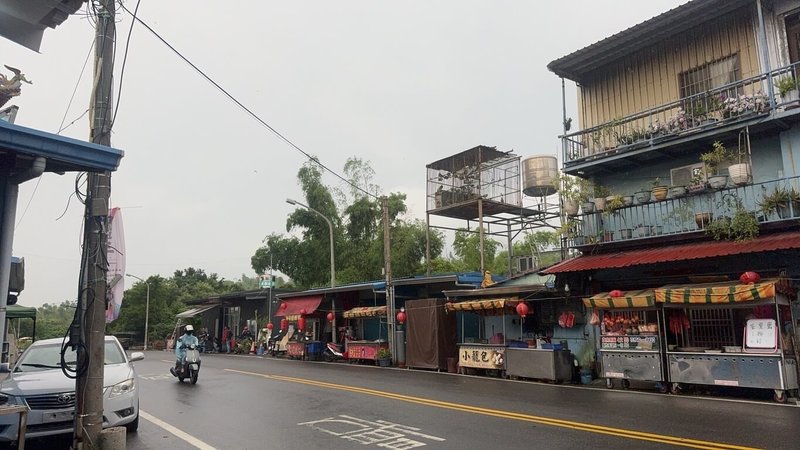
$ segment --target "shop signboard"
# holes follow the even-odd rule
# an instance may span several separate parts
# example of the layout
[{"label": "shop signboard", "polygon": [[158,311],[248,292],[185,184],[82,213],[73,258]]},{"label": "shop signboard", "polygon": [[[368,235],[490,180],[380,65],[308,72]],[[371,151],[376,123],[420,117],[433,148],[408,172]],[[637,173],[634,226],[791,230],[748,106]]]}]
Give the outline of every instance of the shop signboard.
[{"label": "shop signboard", "polygon": [[777,351],[777,325],[775,319],[751,319],[747,321],[745,331],[745,351],[762,351],[766,350],[773,351]]},{"label": "shop signboard", "polygon": [[601,337],[601,349],[608,350],[658,350],[658,335],[605,335]]},{"label": "shop signboard", "polygon": [[348,358],[353,359],[357,359],[376,360],[378,350],[381,346],[377,344],[355,343],[350,342],[347,347],[348,354]]},{"label": "shop signboard", "polygon": [[504,369],[505,349],[496,347],[474,346],[460,346],[459,351],[459,365],[463,367],[490,369]]}]

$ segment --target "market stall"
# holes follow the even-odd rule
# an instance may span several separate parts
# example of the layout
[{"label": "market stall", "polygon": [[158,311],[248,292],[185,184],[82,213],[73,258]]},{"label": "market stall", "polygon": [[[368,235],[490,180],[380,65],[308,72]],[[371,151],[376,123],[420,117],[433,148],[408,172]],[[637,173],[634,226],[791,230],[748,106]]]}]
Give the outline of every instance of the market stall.
[{"label": "market stall", "polygon": [[654,291],[650,289],[626,292],[617,290],[598,294],[584,299],[584,305],[599,312],[596,318],[601,331],[599,346],[601,369],[601,376],[606,378],[606,387],[613,388],[615,379],[619,379],[623,388],[628,388],[630,380],[649,381],[656,382],[656,387],[663,393],[667,392],[667,387],[663,362],[664,350],[659,334],[661,319],[661,315],[656,305]]},{"label": "market stall", "polygon": [[775,401],[783,402],[787,396],[786,391],[798,389],[797,363],[793,345],[794,322],[790,305],[793,292],[787,283],[775,280],[745,284],[740,282],[667,286],[655,290],[656,301],[663,304],[667,323],[664,338],[668,344],[667,357],[669,379],[673,393],[679,392],[683,385],[709,385],[769,389],[773,389]]},{"label": "market stall", "polygon": [[[506,364],[506,351],[510,343],[506,341],[506,313],[513,316],[515,307],[520,303],[518,299],[490,299],[466,301],[455,303],[445,303],[447,312],[461,312],[461,336],[458,345],[459,360],[458,364],[460,373],[472,373],[477,369],[495,371],[501,376],[505,376]],[[478,315],[481,319],[476,335],[466,337],[465,313],[473,313]],[[491,335],[486,339],[486,330],[491,326]],[[495,332],[498,324],[503,332]]]},{"label": "market stall", "polygon": [[368,328],[366,322],[371,321],[378,321],[379,326],[381,318],[385,319],[387,314],[387,306],[373,306],[371,307],[357,307],[344,312],[343,317],[348,320],[349,325],[352,321],[358,321],[358,326],[348,325],[350,330],[355,329],[361,339],[345,340],[347,358],[353,360],[359,360],[370,361],[376,364],[378,363],[380,349],[388,349],[388,342],[384,339],[380,338],[372,340],[364,339],[364,330]]}]

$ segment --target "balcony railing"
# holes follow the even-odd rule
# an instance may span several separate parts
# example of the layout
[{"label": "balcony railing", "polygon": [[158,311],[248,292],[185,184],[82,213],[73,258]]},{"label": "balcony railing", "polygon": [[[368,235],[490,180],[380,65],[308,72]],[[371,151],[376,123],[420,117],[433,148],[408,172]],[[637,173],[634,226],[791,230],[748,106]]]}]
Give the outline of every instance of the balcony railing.
[{"label": "balcony railing", "polygon": [[[772,181],[714,190],[707,189],[703,192],[668,198],[664,200],[634,204],[613,210],[580,215],[572,219],[567,246],[580,247],[585,245],[618,243],[622,241],[642,240],[665,235],[681,235],[703,231],[714,221],[733,217],[739,209],[744,210],[762,224],[781,222],[800,219],[800,176]],[[767,199],[776,198],[775,192],[784,194],[785,202],[776,201],[770,209]]]},{"label": "balcony railing", "polygon": [[597,126],[562,136],[564,165],[602,159],[606,156],[649,146],[719,127],[751,119],[778,109],[783,109],[792,100],[780,98],[777,88],[773,88],[774,96],[770,97],[770,83],[774,87],[781,78],[795,76],[799,63],[779,69],[691,96]]}]

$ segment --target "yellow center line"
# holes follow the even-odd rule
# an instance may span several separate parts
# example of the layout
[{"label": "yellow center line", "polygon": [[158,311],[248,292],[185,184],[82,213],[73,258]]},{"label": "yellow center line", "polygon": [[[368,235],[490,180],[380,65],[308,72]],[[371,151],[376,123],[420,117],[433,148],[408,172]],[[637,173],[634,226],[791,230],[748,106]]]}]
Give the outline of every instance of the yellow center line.
[{"label": "yellow center line", "polygon": [[226,371],[265,378],[273,380],[296,383],[351,392],[374,396],[428,406],[465,412],[469,412],[494,417],[510,419],[559,427],[594,433],[621,437],[631,439],[663,443],[678,446],[706,449],[721,449],[750,450],[755,448],[729,444],[635,431],[626,429],[609,427],[579,422],[492,409],[411,396],[353,386],[343,385],[307,379],[276,375],[272,375],[231,369],[225,369]]}]

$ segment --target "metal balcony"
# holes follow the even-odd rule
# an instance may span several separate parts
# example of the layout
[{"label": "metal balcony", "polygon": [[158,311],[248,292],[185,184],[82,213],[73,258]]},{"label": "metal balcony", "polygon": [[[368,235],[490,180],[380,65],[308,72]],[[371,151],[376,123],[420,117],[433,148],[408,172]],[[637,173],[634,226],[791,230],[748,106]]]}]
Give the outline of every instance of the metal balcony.
[{"label": "metal balcony", "polygon": [[798,101],[782,99],[774,86],[779,79],[796,74],[799,67],[795,64],[707,91],[590,128],[562,136],[563,172],[587,176],[598,170],[608,170],[613,166],[651,158],[645,154],[669,147],[671,152],[679,151],[681,146],[688,148],[697,140],[714,140],[726,133],[734,133],[746,125],[756,132],[771,127],[787,128],[786,120],[800,120],[800,108],[794,109]]},{"label": "metal balcony", "polygon": [[[755,217],[761,230],[768,228],[784,228],[800,224],[800,176],[741,186],[731,186],[717,191],[706,188],[703,192],[622,207],[613,211],[595,212],[576,216],[570,220],[571,229],[566,241],[567,246],[586,250],[594,246],[638,246],[647,244],[650,240],[668,240],[675,241],[697,239],[711,239],[706,234],[706,228],[712,221],[733,217],[739,207]],[[775,208],[764,209],[765,199],[777,190],[784,190],[790,197],[790,201]]]}]

